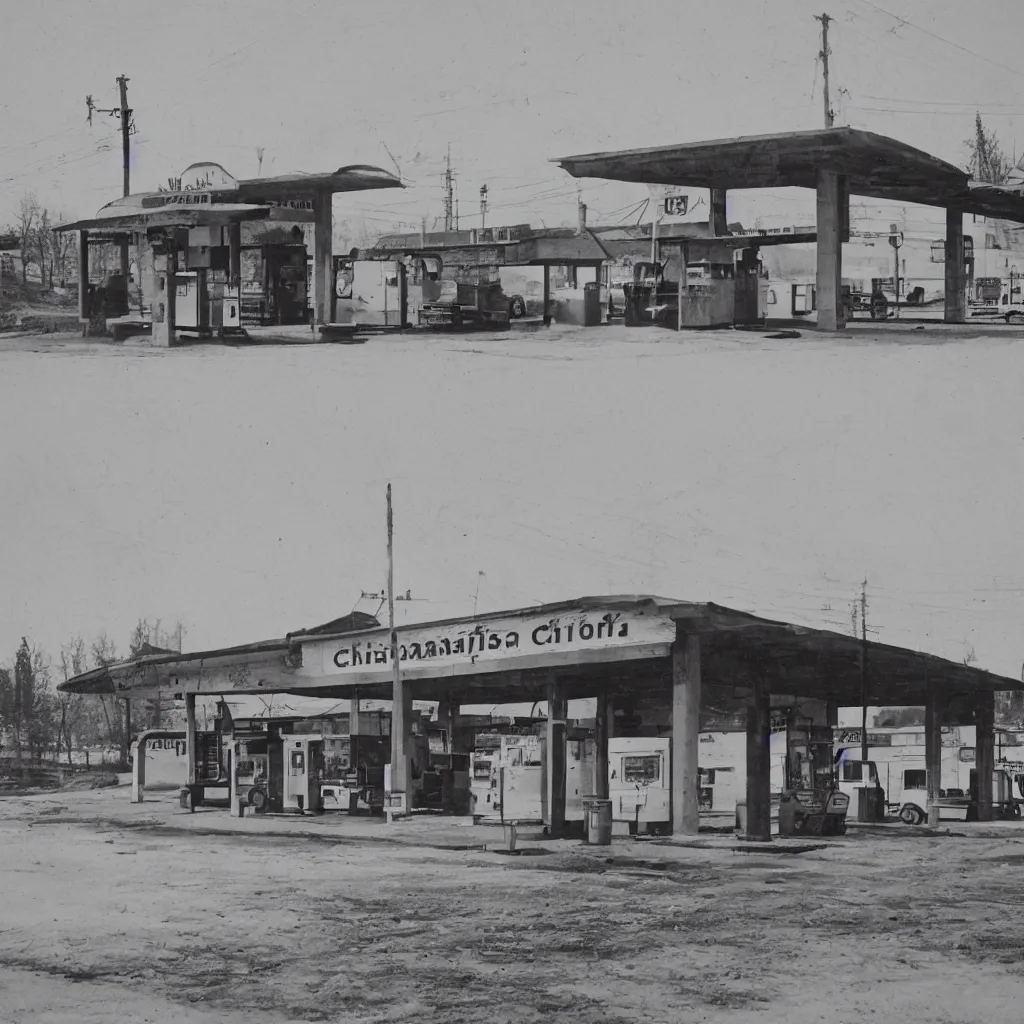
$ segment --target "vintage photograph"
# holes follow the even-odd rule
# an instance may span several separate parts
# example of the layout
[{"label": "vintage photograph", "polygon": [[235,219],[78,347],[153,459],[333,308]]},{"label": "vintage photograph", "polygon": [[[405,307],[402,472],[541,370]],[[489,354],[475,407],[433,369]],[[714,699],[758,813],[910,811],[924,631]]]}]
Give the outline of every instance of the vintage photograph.
[{"label": "vintage photograph", "polygon": [[616,0],[284,0],[0,0],[0,1024],[397,1024],[1018,1024],[1024,987],[1024,633],[1024,101],[1023,10],[1005,0],[747,0],[728,6]]}]

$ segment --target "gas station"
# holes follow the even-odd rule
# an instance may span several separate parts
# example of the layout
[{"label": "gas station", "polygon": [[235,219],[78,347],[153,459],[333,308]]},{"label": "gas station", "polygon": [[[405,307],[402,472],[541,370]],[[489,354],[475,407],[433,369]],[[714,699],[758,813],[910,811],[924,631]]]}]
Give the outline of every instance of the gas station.
[{"label": "gas station", "polygon": [[[727,139],[652,148],[582,154],[552,160],[574,177],[710,189],[717,210],[715,235],[727,239],[724,226],[727,190],[793,187],[812,189],[816,191],[816,287],[819,330],[836,331],[846,327],[842,295],[842,243],[849,241],[849,195],[940,207],[946,210],[944,318],[947,323],[966,322],[966,266],[962,215],[971,214],[1024,223],[1024,193],[1020,187],[973,182],[963,169],[894,139],[858,129],[835,127],[825,129]],[[678,282],[680,312],[686,307],[688,287],[682,274]],[[707,299],[701,299],[699,313],[707,320]],[[685,267],[684,246],[677,243]],[[698,281],[697,292],[706,290]],[[678,327],[685,325],[681,314]]]},{"label": "gas station", "polygon": [[[553,838],[566,833],[568,700],[594,699],[597,708],[592,730],[592,797],[609,800],[609,742],[630,735],[662,740],[667,827],[677,837],[697,834],[701,804],[699,734],[707,709],[731,706],[744,713],[746,725],[745,836],[767,842],[772,836],[769,752],[773,722],[784,717],[790,733],[786,787],[810,803],[835,787],[832,731],[839,706],[925,706],[928,820],[940,819],[942,731],[947,725],[972,724],[976,727],[977,820],[993,820],[994,692],[1024,689],[1024,683],[933,655],[756,616],[721,606],[644,596],[586,598],[486,615],[399,627],[396,631],[397,666],[391,661],[392,634],[372,617],[359,614],[273,640],[194,654],[160,653],[84,673],[57,687],[65,693],[110,693],[132,699],[160,694],[186,703],[190,792],[200,787],[201,743],[197,742],[195,699],[229,695],[277,693],[349,701],[350,713],[317,736],[235,730],[228,714],[216,731],[218,785],[230,787],[232,815],[263,810],[269,789],[296,797],[324,806],[324,779],[337,782],[334,798],[344,806],[340,775],[360,769],[353,746],[365,748],[389,818],[413,813],[413,765],[433,750],[448,766],[447,785],[467,789],[470,752],[460,713],[465,705],[546,702],[548,712],[540,744],[545,826]],[[649,755],[620,762],[648,785],[658,769]],[[361,708],[367,701],[391,702],[387,723]],[[415,703],[436,704],[436,722],[427,723]],[[437,805],[458,813],[461,800],[451,794]],[[867,789],[857,815],[872,820]],[[327,762],[344,754],[334,772]],[[356,788],[365,796],[366,778]]]},{"label": "gas station", "polygon": [[[79,318],[85,332],[102,325],[117,333],[151,333],[154,346],[173,345],[179,330],[205,336],[228,333],[268,334],[278,341],[309,334],[312,324],[326,340],[334,319],[333,196],[338,193],[404,187],[396,176],[375,166],[351,165],[329,173],[303,173],[252,179],[236,179],[219,164],[208,162],[191,165],[162,190],[126,196],[105,205],[95,217],[60,225],[56,232],[79,232]],[[106,309],[96,308],[89,280],[89,246],[102,243],[119,246],[122,252],[117,301]],[[131,311],[127,259],[129,242],[137,248],[139,272],[137,310]],[[269,228],[255,244],[243,245],[242,228],[258,222]],[[306,253],[303,225],[312,225],[313,253]]]}]

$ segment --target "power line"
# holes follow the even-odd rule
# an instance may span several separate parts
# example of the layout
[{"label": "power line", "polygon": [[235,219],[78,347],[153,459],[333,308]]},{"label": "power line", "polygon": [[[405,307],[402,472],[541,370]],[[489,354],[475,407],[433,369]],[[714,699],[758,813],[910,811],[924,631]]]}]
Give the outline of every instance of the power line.
[{"label": "power line", "polygon": [[1010,117],[1024,113],[1024,108],[1012,110],[989,110],[974,108],[970,110],[956,111],[923,111],[919,109],[900,109],[889,107],[874,107],[851,103],[849,108],[874,113],[883,113],[899,115],[911,115],[920,117],[925,112],[929,117],[938,116],[973,118],[976,113],[988,116],[1006,116]]},{"label": "power line", "polygon": [[1008,72],[1018,75],[1023,74],[1017,69],[997,62],[962,45],[921,27],[880,7],[869,0],[858,0],[864,5],[892,19],[898,23],[897,28],[908,27],[948,45],[960,51]]}]

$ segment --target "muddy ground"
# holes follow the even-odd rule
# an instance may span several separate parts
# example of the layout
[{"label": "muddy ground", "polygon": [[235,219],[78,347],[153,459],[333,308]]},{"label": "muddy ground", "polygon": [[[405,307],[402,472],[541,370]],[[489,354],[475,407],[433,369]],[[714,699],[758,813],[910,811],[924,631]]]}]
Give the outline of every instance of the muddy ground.
[{"label": "muddy ground", "polygon": [[289,1021],[546,1022],[550,1024],[778,1020],[794,1022],[1017,1022],[1024,988],[1024,924],[1019,913],[1024,828],[967,826],[959,835],[935,836],[900,828],[851,834],[821,850],[802,853],[737,852],[732,839],[710,838],[699,848],[618,840],[609,851],[570,843],[527,845],[528,854],[516,858],[483,849],[478,831],[438,823],[425,830],[345,819],[232,822],[224,811],[180,812],[169,795],[135,808],[123,790],[0,800],[0,892],[0,1018],[5,1022],[180,1021]]}]

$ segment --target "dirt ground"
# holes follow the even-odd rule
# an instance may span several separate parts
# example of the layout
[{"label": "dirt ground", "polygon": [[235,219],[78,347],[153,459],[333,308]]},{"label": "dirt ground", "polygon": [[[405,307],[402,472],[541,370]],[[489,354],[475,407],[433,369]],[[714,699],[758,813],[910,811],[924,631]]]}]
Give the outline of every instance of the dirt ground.
[{"label": "dirt ground", "polygon": [[701,839],[698,846],[619,840],[608,850],[571,842],[525,844],[526,854],[514,857],[485,849],[498,832],[434,821],[391,825],[339,816],[317,819],[230,819],[226,811],[182,812],[168,793],[133,807],[124,789],[0,800],[0,892],[0,1017],[6,1024],[111,1021],[288,1021],[547,1022],[555,1024],[777,1020],[793,1022],[1017,1022],[1024,983],[1024,925],[1018,913],[1024,830],[1018,826],[967,826],[943,837],[902,828],[856,832],[811,852],[739,852],[731,837]]}]

